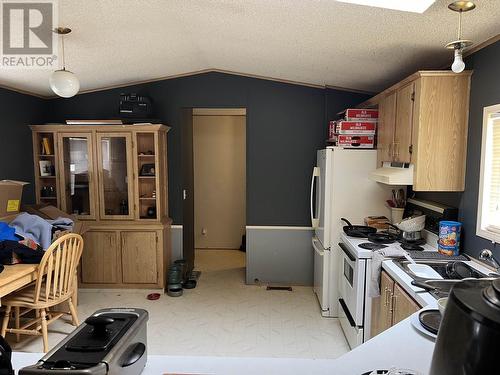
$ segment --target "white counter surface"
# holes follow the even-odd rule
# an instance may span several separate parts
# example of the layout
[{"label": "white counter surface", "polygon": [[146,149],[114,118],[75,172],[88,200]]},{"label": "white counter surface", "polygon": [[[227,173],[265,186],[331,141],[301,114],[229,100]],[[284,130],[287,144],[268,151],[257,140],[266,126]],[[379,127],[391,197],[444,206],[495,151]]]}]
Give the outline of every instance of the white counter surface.
[{"label": "white counter surface", "polygon": [[[318,375],[322,374],[337,375],[359,375],[374,369],[385,369],[396,366],[420,371],[424,375],[428,375],[434,342],[417,332],[407,319],[348,353],[335,360],[327,360],[272,358],[203,357],[189,357],[150,355],[143,375],[157,375],[169,373],[186,374],[233,374],[244,375],[257,374],[261,375],[268,374],[276,375],[285,374],[295,374]],[[40,353],[25,353],[15,352],[13,358],[15,370],[37,362],[44,355]]]}]

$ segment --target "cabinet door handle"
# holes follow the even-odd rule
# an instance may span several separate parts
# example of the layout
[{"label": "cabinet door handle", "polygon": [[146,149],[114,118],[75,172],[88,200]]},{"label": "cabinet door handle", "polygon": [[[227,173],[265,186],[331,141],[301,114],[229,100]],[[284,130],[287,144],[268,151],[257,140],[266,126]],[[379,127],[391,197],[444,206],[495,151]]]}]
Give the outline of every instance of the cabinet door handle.
[{"label": "cabinet door handle", "polygon": [[393,317],[396,313],[397,299],[397,297],[394,293],[391,295],[392,305],[391,310],[393,314]]},{"label": "cabinet door handle", "polygon": [[385,287],[384,292],[384,306],[388,306],[389,304],[389,291],[390,291],[388,287]]}]

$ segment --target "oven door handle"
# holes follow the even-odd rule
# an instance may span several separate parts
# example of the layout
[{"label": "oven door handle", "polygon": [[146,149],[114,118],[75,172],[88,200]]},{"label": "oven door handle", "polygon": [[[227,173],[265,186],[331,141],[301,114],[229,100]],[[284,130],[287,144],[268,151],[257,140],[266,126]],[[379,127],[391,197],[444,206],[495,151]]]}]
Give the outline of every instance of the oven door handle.
[{"label": "oven door handle", "polygon": [[343,251],[351,261],[355,262],[356,260],[356,259],[351,253],[347,247],[344,243],[340,243],[338,244]]},{"label": "oven door handle", "polygon": [[356,327],[355,321],[354,320],[350,312],[349,311],[347,306],[344,300],[341,298],[339,301],[340,305],[346,316],[348,320],[351,327]]}]

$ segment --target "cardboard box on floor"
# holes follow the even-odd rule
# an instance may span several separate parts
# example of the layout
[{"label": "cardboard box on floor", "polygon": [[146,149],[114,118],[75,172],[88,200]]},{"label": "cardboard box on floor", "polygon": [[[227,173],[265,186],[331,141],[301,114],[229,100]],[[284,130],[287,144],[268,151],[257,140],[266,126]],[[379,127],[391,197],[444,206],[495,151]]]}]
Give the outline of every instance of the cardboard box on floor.
[{"label": "cardboard box on floor", "polygon": [[0,180],[0,217],[4,217],[8,216],[15,215],[20,212],[22,194],[24,185],[29,184],[26,182],[11,180]]}]

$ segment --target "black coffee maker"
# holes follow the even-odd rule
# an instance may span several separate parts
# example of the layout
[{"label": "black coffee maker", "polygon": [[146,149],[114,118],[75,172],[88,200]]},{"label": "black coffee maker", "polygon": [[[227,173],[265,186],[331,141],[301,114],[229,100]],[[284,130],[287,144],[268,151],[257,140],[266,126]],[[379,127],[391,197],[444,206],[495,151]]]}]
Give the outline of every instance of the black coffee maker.
[{"label": "black coffee maker", "polygon": [[432,360],[430,375],[487,375],[499,373],[498,356],[498,343],[500,343],[500,278],[493,280],[465,280],[456,284],[451,291],[446,306],[445,312],[440,326]]},{"label": "black coffee maker", "polygon": [[11,357],[12,355],[12,351],[10,346],[9,345],[1,335],[0,338],[0,375],[14,375],[14,371],[12,367]]}]

